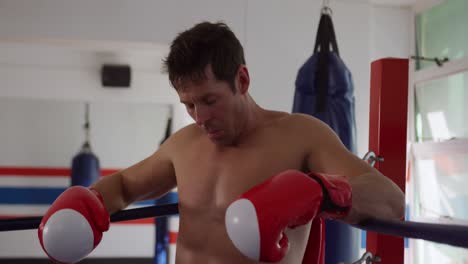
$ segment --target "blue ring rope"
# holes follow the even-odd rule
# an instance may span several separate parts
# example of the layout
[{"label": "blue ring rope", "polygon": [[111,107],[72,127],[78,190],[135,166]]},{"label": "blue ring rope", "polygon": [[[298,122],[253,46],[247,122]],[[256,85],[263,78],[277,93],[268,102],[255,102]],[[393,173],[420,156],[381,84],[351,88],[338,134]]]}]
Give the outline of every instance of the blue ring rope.
[{"label": "blue ring rope", "polygon": [[[368,219],[354,226],[358,228],[374,232],[401,237],[420,239],[446,244],[459,247],[468,248],[468,226],[443,224],[427,223],[404,221],[388,220],[372,219]],[[144,207],[119,211],[110,217],[111,222],[115,222],[154,217],[161,217],[178,214],[178,203],[167,204]],[[0,231],[9,231],[37,229],[41,221],[42,217],[29,217],[25,218],[16,218],[0,220]]]}]

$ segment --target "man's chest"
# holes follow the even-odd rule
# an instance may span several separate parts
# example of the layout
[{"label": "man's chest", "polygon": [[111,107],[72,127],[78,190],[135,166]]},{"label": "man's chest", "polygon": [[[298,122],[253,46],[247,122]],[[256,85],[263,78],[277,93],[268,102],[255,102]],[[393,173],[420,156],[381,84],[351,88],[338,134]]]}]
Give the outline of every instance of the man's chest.
[{"label": "man's chest", "polygon": [[175,164],[180,205],[182,210],[201,213],[205,212],[222,218],[227,207],[231,202],[248,189],[287,169],[303,169],[305,160],[304,153],[298,146],[291,146],[284,142],[280,144],[259,144],[242,148],[233,148],[222,152],[187,150],[186,155]]}]

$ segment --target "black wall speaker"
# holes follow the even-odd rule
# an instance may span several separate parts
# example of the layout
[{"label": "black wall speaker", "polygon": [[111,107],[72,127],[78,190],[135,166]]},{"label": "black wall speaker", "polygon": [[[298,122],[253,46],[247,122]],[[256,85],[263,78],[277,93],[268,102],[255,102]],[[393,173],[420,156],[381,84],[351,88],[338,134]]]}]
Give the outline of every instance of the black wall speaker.
[{"label": "black wall speaker", "polygon": [[129,65],[103,65],[101,69],[101,82],[104,87],[130,87],[131,79],[131,69]]}]

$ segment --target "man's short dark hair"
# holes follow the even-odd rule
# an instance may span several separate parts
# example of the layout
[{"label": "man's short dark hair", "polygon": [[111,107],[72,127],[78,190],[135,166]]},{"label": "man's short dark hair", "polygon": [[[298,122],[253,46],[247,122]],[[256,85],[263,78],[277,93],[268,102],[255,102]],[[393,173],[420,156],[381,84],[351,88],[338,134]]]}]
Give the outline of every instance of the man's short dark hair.
[{"label": "man's short dark hair", "polygon": [[206,79],[206,68],[210,64],[213,74],[217,80],[225,81],[229,83],[233,92],[235,92],[234,81],[239,66],[245,63],[243,48],[236,36],[226,24],[221,22],[214,23],[206,22],[202,22],[187,30],[180,33],[173,41],[170,47],[170,51],[167,57],[164,61],[164,69],[168,73],[170,82],[174,88],[178,89],[181,84],[186,81],[201,81]]}]

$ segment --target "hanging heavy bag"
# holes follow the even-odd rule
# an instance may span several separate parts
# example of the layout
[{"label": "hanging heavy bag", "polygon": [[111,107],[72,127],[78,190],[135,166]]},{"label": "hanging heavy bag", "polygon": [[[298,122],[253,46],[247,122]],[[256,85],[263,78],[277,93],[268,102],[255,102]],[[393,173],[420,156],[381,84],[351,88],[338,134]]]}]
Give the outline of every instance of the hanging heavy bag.
[{"label": "hanging heavy bag", "polygon": [[[155,251],[154,264],[165,264],[169,263],[169,229],[169,224],[168,217],[161,218],[155,219],[156,224],[155,233],[156,231],[155,240]],[[177,202],[176,193],[170,192],[159,199],[155,200],[155,205],[162,204],[166,204],[173,203]],[[172,109],[170,112],[166,125],[165,135],[160,144],[161,145],[169,138],[172,133]]]},{"label": "hanging heavy bag", "polygon": [[298,73],[295,84],[296,88],[293,105],[293,112],[309,114],[327,123],[337,134],[348,149],[355,153],[355,117],[354,113],[355,103],[353,92],[354,91],[351,73],[339,56],[339,52],[333,25],[331,18],[328,14],[322,14],[317,33],[313,55],[303,64]]},{"label": "hanging heavy bag", "polygon": [[[309,114],[328,124],[335,132],[350,151],[355,152],[355,126],[353,85],[351,73],[340,57],[332,20],[328,14],[322,13],[320,20],[313,54],[300,69],[295,83],[296,87],[293,105],[293,112]],[[335,221],[327,220],[325,230],[325,264],[333,264],[344,262],[352,262],[358,258],[359,252],[359,230]],[[324,249],[318,249],[311,244],[307,249],[308,254],[315,257],[323,254],[319,251]],[[305,258],[303,263],[310,261]],[[316,235],[311,232],[311,236]]]},{"label": "hanging heavy bag", "polygon": [[86,104],[85,117],[85,123],[84,127],[85,131],[85,141],[79,153],[74,156],[72,161],[71,178],[71,186],[79,185],[88,187],[93,183],[99,179],[100,173],[100,169],[99,160],[97,156],[92,152],[91,146],[89,142],[90,138],[89,131],[90,127],[89,120],[89,106],[90,105]]},{"label": "hanging heavy bag", "polygon": [[88,142],[85,142],[81,149],[79,153],[75,155],[72,161],[71,186],[79,185],[87,187],[99,179],[100,174],[100,170],[99,161],[96,155],[92,152]]}]

